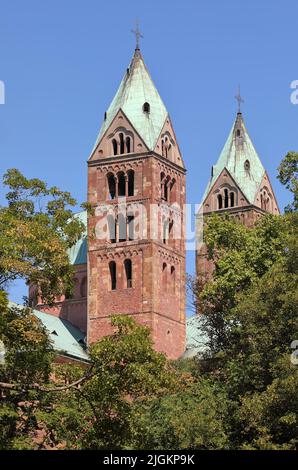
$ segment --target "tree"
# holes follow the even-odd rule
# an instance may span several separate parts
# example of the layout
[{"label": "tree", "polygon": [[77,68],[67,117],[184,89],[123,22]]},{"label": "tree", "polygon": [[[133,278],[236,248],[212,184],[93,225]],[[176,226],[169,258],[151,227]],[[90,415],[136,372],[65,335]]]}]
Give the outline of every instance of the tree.
[{"label": "tree", "polygon": [[0,407],[0,449],[19,448],[30,448],[31,444],[28,440],[28,434],[35,419],[34,414],[40,399],[38,390],[31,390],[31,385],[37,382],[42,384],[49,381],[51,368],[52,350],[48,335],[40,321],[27,309],[9,308],[6,296],[2,290],[0,297],[0,306],[1,310],[0,321],[0,342],[5,346],[5,361],[0,367],[0,392],[1,396]]},{"label": "tree", "polygon": [[82,387],[84,396],[88,397],[93,413],[92,424],[83,436],[82,444],[84,448],[109,449],[122,449],[130,445],[132,434],[131,418],[133,407],[133,403],[136,399],[143,401],[150,397],[162,395],[177,386],[177,375],[164,355],[155,351],[149,329],[136,323],[132,318],[125,316],[118,316],[113,318],[112,323],[115,328],[115,333],[92,345],[90,349],[90,355],[94,370],[94,376]]},{"label": "tree", "polygon": [[[132,319],[126,316],[113,317],[114,333],[91,346],[90,351],[90,366],[58,365],[52,364],[50,376],[46,359],[49,352],[44,338],[39,336],[39,341],[33,345],[30,336],[31,329],[28,319],[23,327],[26,346],[29,356],[23,371],[10,372],[14,361],[7,362],[0,379],[9,379],[13,387],[2,389],[3,397],[0,408],[0,417],[3,433],[0,445],[4,448],[37,448],[54,449],[62,448],[77,449],[122,449],[131,446],[133,431],[132,422],[133,404],[135,400],[143,401],[177,389],[179,382],[179,375],[163,355],[154,350],[149,329],[138,324]],[[9,336],[7,332],[2,337],[6,343],[9,357],[14,357],[13,351],[17,352],[22,344],[22,339],[15,338],[15,344],[4,338]],[[37,367],[30,368],[30,350],[36,355],[39,351],[43,350],[42,360]],[[14,331],[13,318],[12,322],[6,322],[5,331]],[[40,335],[43,330],[36,330],[36,335]]]},{"label": "tree", "polygon": [[259,277],[264,275],[273,264],[283,256],[287,247],[289,238],[294,230],[291,215],[283,218],[269,215],[262,217],[254,229],[249,228],[228,217],[215,215],[208,218],[208,224],[205,231],[205,239],[209,257],[214,262],[214,270],[212,278],[208,282],[204,282],[200,279],[192,283],[196,307],[203,315],[202,325],[209,339],[208,343],[210,354],[214,355],[229,347],[231,339],[230,333],[232,324],[230,316],[231,309],[237,305],[237,294],[249,288]]},{"label": "tree", "polygon": [[284,158],[279,166],[278,171],[279,171],[278,178],[281,183],[288,189],[293,193],[294,198],[292,203],[285,208],[286,212],[297,211],[298,209],[298,153],[293,151],[288,153]]},{"label": "tree", "polygon": [[294,194],[294,201],[289,212],[282,216],[276,217],[267,214],[252,228],[248,228],[227,217],[209,217],[205,236],[209,257],[213,260],[215,268],[212,279],[199,283],[195,289],[196,304],[203,316],[203,329],[209,338],[209,349],[205,356],[206,360],[199,363],[199,372],[223,386],[227,396],[228,418],[230,433],[229,438],[231,447],[245,449],[294,449],[297,445],[297,400],[298,370],[290,361],[292,342],[298,338],[297,304],[298,300],[298,266],[297,262],[298,246],[297,238],[298,216],[296,211],[297,177],[297,155],[288,154],[280,166],[280,179]]},{"label": "tree", "polygon": [[7,171],[3,178],[3,184],[9,188],[6,197],[8,205],[0,207],[0,289],[4,289],[8,283],[17,279],[23,279],[28,283],[37,286],[45,302],[51,303],[54,297],[72,289],[73,277],[73,269],[69,262],[67,251],[82,235],[84,228],[82,224],[73,214],[70,208],[77,204],[68,192],[64,192],[55,187],[47,187],[46,183],[38,179],[27,179],[16,168]]},{"label": "tree", "polygon": [[150,398],[143,402],[136,401],[134,405],[134,412],[131,417],[134,429],[132,447],[133,449],[162,450],[193,449],[221,449],[228,448],[229,442],[227,397],[224,389],[220,384],[201,377],[198,381],[193,380],[181,387],[179,391],[156,398]]}]

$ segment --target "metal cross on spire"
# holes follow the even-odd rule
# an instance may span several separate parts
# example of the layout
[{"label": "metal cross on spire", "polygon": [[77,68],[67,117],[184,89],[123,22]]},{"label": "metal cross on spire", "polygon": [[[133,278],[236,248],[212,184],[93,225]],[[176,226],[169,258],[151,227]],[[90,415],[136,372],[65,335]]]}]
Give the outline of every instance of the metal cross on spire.
[{"label": "metal cross on spire", "polygon": [[139,26],[139,20],[136,20],[136,28],[135,30],[131,30],[132,33],[135,34],[136,38],[136,50],[138,50],[140,49],[139,45],[140,46],[139,42],[140,38],[143,38],[143,36],[140,31]]},{"label": "metal cross on spire", "polygon": [[238,105],[238,113],[242,112],[241,111],[241,103],[244,103],[244,101],[241,96],[240,91],[240,84],[238,87],[238,93],[235,97],[236,101],[237,99]]}]

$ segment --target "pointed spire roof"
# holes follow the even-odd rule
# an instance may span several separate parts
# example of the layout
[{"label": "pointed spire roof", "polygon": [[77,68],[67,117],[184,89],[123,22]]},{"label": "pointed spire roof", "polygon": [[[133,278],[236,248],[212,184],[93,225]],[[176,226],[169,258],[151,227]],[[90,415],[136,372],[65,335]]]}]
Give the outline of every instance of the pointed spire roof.
[{"label": "pointed spire roof", "polygon": [[[151,78],[138,46],[135,51],[131,62],[122,80],[117,92],[106,113],[106,117],[101,127],[95,146],[96,147],[118,112],[121,109],[144,141],[149,150],[153,150],[168,114],[165,106]],[[149,103],[150,107],[150,113],[144,112],[143,107],[144,103]]]},{"label": "pointed spire roof", "polygon": [[238,112],[230,133],[217,162],[212,169],[212,175],[205,192],[204,200],[224,168],[226,168],[249,202],[253,204],[258,190],[264,176],[265,170],[251,140],[246,129],[243,118],[242,113]]}]

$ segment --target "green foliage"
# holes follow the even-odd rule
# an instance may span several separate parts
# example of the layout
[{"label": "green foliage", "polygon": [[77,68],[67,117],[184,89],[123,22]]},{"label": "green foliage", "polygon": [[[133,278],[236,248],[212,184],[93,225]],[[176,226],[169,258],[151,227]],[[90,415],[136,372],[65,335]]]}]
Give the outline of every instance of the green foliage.
[{"label": "green foliage", "polygon": [[199,362],[199,370],[210,379],[220,383],[227,393],[228,419],[230,432],[229,444],[232,448],[251,449],[294,449],[297,445],[297,399],[296,401],[298,374],[297,367],[291,364],[291,342],[298,338],[298,322],[297,315],[298,293],[297,233],[298,215],[292,212],[280,217],[264,216],[254,228],[247,228],[234,221],[220,217],[210,218],[206,235],[206,242],[209,249],[209,254],[215,265],[213,279],[208,281],[201,290],[196,290],[197,302],[203,314],[203,327],[209,338],[209,351],[205,354],[207,361]]},{"label": "green foliage", "polygon": [[[43,383],[48,381],[51,369],[52,350],[47,333],[39,320],[31,314],[29,309],[19,309],[15,307],[9,308],[6,300],[6,304],[2,303],[0,317],[0,341],[5,347],[5,361],[0,367],[0,382],[9,384],[13,388],[7,388],[1,391],[0,412],[0,449],[28,449],[33,447],[30,431],[36,421],[35,413],[40,404],[40,397],[38,392],[29,390],[33,383]],[[0,299],[6,296],[0,292]]]},{"label": "green foliage", "polygon": [[135,399],[145,399],[149,396],[158,396],[176,385],[176,373],[170,366],[164,355],[154,351],[149,329],[136,323],[133,319],[125,316],[113,317],[112,322],[115,328],[115,332],[111,337],[106,337],[91,347],[90,354],[95,374],[83,387],[83,392],[88,398],[93,407],[94,415],[94,421],[88,432],[84,435],[83,444],[84,448],[121,448],[130,441],[132,404]]},{"label": "green foliage", "polygon": [[30,313],[30,309],[20,309],[16,307],[8,308],[0,314],[0,340],[4,344],[5,350],[5,363],[1,366],[0,375],[2,381],[21,383],[24,387],[35,382],[44,381],[48,379],[50,371],[51,357],[50,353],[52,349],[47,332],[38,318]]},{"label": "green foliage", "polygon": [[227,449],[229,444],[227,426],[227,400],[224,390],[219,384],[215,384],[205,379],[200,379],[199,381],[183,387],[177,393],[147,400],[142,402],[136,401],[132,418],[134,428],[133,439],[131,445],[133,449],[173,450],[178,449]]},{"label": "green foliage", "polygon": [[293,151],[288,153],[282,161],[278,169],[279,173],[278,178],[283,185],[293,193],[294,198],[292,203],[285,208],[286,212],[298,211],[298,153]]},{"label": "green foliage", "polygon": [[254,229],[246,227],[234,220],[217,216],[210,217],[206,231],[205,238],[209,253],[209,257],[213,260],[215,266],[212,280],[205,284],[202,290],[200,283],[195,290],[198,308],[205,317],[205,329],[209,339],[210,352],[214,355],[227,348],[231,340],[230,330],[232,325],[237,324],[237,319],[230,316],[231,311],[238,303],[237,296],[248,289],[270,270],[272,266],[280,260],[291,255],[290,245],[293,246],[293,238],[297,229],[297,219],[295,215],[277,216],[267,215],[261,218]]},{"label": "green foliage", "polygon": [[48,188],[44,182],[38,179],[26,179],[17,169],[11,169],[3,176],[3,184],[9,188],[6,197],[8,205],[0,208],[0,285],[2,289],[11,281],[21,278],[34,285],[38,286],[45,301],[51,303],[54,297],[72,289],[73,275],[73,269],[69,262],[67,251],[82,235],[84,228],[81,222],[74,217],[70,208],[77,203],[68,192],[64,192],[55,187]]}]

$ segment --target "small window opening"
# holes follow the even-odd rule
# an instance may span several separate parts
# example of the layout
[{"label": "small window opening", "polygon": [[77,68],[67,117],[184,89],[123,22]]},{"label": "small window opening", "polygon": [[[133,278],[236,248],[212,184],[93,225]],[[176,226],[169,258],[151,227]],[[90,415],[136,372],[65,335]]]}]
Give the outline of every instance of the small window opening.
[{"label": "small window opening", "polygon": [[116,188],[115,178],[114,175],[111,174],[107,176],[108,182],[108,196],[110,200],[113,200],[115,198]]},{"label": "small window opening", "polygon": [[150,113],[150,104],[147,102],[145,102],[143,106],[143,111],[146,113]]},{"label": "small window opening", "polygon": [[116,154],[117,156],[118,150],[117,146],[118,148],[117,142],[114,138],[112,141],[113,148],[113,152],[115,156]]},{"label": "small window opening", "polygon": [[134,216],[132,215],[128,215],[127,219],[128,227],[128,237],[129,241],[133,241],[134,239]]},{"label": "small window opening", "polygon": [[224,191],[224,207],[227,208],[229,207],[229,202],[228,191],[226,188]]},{"label": "small window opening", "polygon": [[234,207],[235,203],[235,196],[234,192],[231,192],[230,195],[230,203],[231,207]]},{"label": "small window opening", "polygon": [[217,197],[218,201],[218,209],[222,209],[223,205],[223,201],[222,196],[220,193]]},{"label": "small window opening", "polygon": [[131,152],[131,141],[130,137],[126,137],[126,152],[129,153]]},{"label": "small window opening", "polygon": [[167,264],[165,263],[163,263],[162,268],[162,284],[165,291],[167,290]]},{"label": "small window opening", "polygon": [[119,134],[120,144],[120,154],[124,154],[124,138],[123,133],[121,133]]},{"label": "small window opening", "polygon": [[125,196],[125,177],[124,173],[119,173],[118,176],[118,196],[121,197]]},{"label": "small window opening", "polygon": [[127,173],[128,179],[128,196],[134,196],[134,172],[133,170],[129,170]]},{"label": "small window opening", "polygon": [[125,271],[126,279],[126,287],[128,288],[132,288],[132,263],[130,259],[126,259],[124,262]]},{"label": "small window opening", "polygon": [[111,261],[109,264],[110,273],[111,289],[112,290],[116,290],[117,285],[116,274],[116,265],[115,261]]}]

